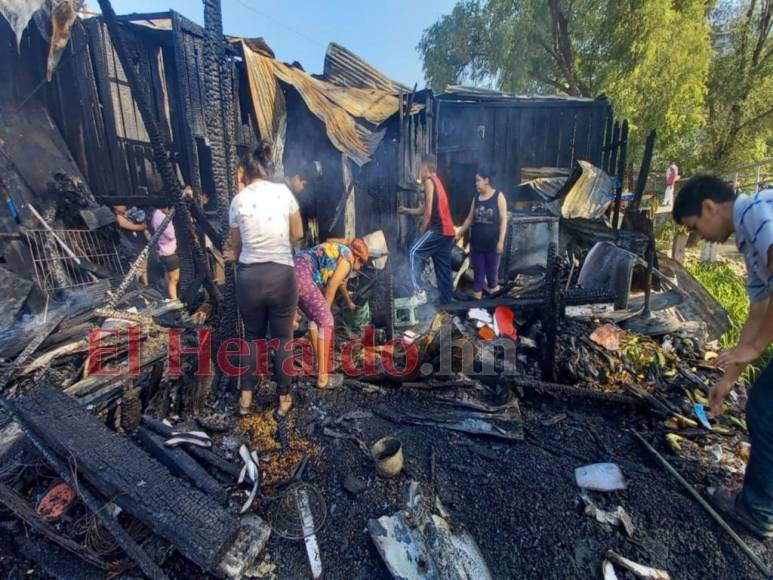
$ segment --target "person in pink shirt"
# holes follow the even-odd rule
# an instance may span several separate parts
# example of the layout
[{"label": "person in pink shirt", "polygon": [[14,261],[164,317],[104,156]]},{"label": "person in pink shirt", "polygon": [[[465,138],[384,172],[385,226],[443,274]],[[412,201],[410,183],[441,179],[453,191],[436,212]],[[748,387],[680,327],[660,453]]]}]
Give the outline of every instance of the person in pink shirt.
[{"label": "person in pink shirt", "polygon": [[[180,264],[179,259],[176,253],[177,248],[177,244],[174,225],[170,222],[161,234],[157,246],[158,255],[165,271],[165,279],[170,300],[176,300],[178,296],[177,290],[180,274]],[[154,211],[151,220],[151,225],[154,231],[158,231],[157,230],[169,212],[169,208],[159,208]]]}]

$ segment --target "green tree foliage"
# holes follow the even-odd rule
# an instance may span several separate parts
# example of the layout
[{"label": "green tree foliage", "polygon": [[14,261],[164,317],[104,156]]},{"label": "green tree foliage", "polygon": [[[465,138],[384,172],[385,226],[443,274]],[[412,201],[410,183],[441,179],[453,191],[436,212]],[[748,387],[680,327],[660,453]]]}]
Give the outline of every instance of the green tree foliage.
[{"label": "green tree foliage", "polygon": [[731,169],[773,155],[773,42],[770,38],[773,24],[773,2],[769,0],[751,0],[740,3],[736,0],[723,0],[711,16],[715,50],[708,85],[707,129],[703,135],[701,150],[703,164],[711,168]]},{"label": "green tree foliage", "polygon": [[[715,0],[460,0],[452,12],[425,31],[418,48],[423,57],[426,77],[435,91],[453,83],[482,84],[517,93],[550,93],[590,97],[607,94],[619,117],[630,119],[632,160],[638,161],[647,134],[652,127],[658,131],[655,166],[663,167],[675,159],[687,173],[702,166],[716,168],[745,155],[745,162],[769,154],[773,77],[770,73],[771,49],[769,41],[771,0],[725,0],[715,9]],[[724,33],[724,44],[718,48],[719,32]]]}]

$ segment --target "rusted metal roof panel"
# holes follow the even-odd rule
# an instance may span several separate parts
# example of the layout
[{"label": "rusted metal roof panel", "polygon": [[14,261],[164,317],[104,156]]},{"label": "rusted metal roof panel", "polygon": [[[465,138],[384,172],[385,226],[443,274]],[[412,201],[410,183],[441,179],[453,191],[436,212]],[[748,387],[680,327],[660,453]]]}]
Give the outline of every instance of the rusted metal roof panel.
[{"label": "rusted metal roof panel", "polygon": [[333,145],[360,166],[369,161],[384,135],[384,130],[374,130],[373,126],[378,126],[398,111],[399,99],[391,92],[370,88],[344,87],[313,77],[305,72],[253,51],[245,42],[241,44],[250,83],[250,88],[254,109],[262,135],[271,136],[276,143],[281,137],[283,123],[281,119],[286,113],[281,93],[277,88],[277,81],[293,86],[300,94],[310,111],[325,124],[328,137]]},{"label": "rusted metal roof panel", "polygon": [[360,88],[369,88],[396,94],[410,92],[409,88],[390,79],[382,73],[358,56],[342,46],[335,43],[329,43],[324,64],[324,79],[330,82],[342,86]]}]

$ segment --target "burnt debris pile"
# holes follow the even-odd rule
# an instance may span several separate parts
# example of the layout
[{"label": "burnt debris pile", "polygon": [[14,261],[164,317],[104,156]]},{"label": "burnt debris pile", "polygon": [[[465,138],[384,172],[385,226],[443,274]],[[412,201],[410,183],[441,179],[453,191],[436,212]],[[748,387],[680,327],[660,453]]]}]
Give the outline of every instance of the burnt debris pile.
[{"label": "burnt debris pile", "polygon": [[[224,38],[218,1],[206,1],[204,28],[173,12],[117,16],[107,0],[100,1],[101,17],[81,13],[82,2],[34,2],[20,15],[6,2],[0,22],[0,187],[5,201],[0,216],[0,569],[8,578],[391,578],[725,578],[752,577],[773,552],[748,537],[733,537],[694,500],[711,484],[741,481],[749,451],[743,395],[731,396],[720,419],[709,413],[709,387],[720,375],[711,362],[730,323],[726,312],[677,261],[655,251],[652,213],[642,206],[644,182],[629,194],[623,192],[628,126],[615,120],[606,99],[521,97],[457,86],[437,95],[397,84],[341,46],[330,44],[322,76],[278,61],[263,39]],[[264,138],[273,142],[275,180],[309,182],[296,193],[304,228],[303,249],[325,241],[362,239],[368,258],[347,282],[347,301],[332,302],[335,330],[330,388],[318,389],[312,323],[298,313],[286,363],[295,404],[288,413],[277,411],[270,344],[257,349],[259,376],[252,409],[238,408],[249,349],[236,305],[237,268],[227,257],[229,203],[237,191],[236,154]],[[507,187],[507,229],[495,289],[474,299],[470,247],[460,238],[450,255],[454,300],[442,302],[434,293],[439,277],[431,263],[419,275],[428,292],[415,293],[413,241],[421,229],[404,209],[418,205],[421,158],[435,152],[451,198],[447,210],[458,225],[468,215],[475,157],[489,155]],[[652,134],[641,174],[646,176],[655,140]],[[685,479],[688,496],[663,462]]]}]

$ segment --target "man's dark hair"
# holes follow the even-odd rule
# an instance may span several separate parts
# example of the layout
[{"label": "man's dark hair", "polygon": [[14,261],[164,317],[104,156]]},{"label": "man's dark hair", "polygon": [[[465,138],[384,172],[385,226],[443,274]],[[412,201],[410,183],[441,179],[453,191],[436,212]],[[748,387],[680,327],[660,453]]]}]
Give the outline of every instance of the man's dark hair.
[{"label": "man's dark hair", "polygon": [[672,213],[673,218],[676,223],[681,224],[683,219],[690,216],[700,217],[702,213],[702,204],[704,200],[709,199],[717,203],[732,202],[735,198],[735,192],[730,185],[716,176],[703,174],[690,178],[677,194]]},{"label": "man's dark hair", "polygon": [[421,163],[433,172],[437,172],[437,159],[436,155],[429,154],[425,154],[422,158]]},{"label": "man's dark hair", "polygon": [[306,160],[288,160],[285,164],[285,175],[288,177],[292,177],[297,176],[304,181],[311,182],[317,177],[317,170],[314,164]]}]

